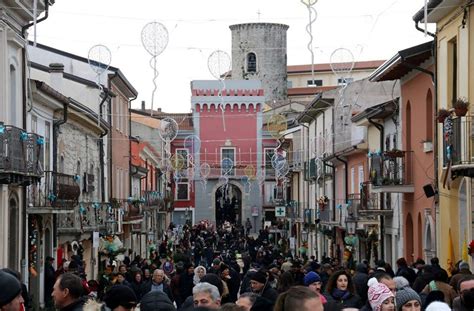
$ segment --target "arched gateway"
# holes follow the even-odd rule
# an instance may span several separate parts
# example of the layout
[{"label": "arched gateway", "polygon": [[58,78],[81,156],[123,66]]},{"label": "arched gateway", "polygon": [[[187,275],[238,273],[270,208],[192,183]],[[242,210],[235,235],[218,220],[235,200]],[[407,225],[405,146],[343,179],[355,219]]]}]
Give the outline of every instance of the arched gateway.
[{"label": "arched gateway", "polygon": [[224,221],[228,221],[233,224],[240,224],[242,220],[242,193],[240,189],[235,185],[229,183],[221,186],[216,189],[215,194],[215,214],[216,224],[219,225],[223,223]]}]

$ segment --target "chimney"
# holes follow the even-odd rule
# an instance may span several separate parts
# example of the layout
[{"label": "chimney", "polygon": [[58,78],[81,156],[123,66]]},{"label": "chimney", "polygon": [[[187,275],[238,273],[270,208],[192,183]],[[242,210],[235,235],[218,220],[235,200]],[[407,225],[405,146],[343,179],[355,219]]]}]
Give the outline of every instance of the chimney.
[{"label": "chimney", "polygon": [[52,63],[49,65],[50,79],[51,87],[57,91],[60,92],[62,91],[63,77],[64,69],[64,65],[61,63]]},{"label": "chimney", "polygon": [[146,101],[142,100],[141,105],[141,110],[145,110],[145,102]]}]

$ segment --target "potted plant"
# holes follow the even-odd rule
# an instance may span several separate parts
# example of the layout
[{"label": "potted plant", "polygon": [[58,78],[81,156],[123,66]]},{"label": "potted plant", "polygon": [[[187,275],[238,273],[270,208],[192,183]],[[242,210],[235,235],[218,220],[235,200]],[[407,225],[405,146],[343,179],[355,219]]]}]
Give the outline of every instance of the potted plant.
[{"label": "potted plant", "polygon": [[453,106],[456,116],[464,116],[467,114],[468,108],[470,104],[466,97],[460,97],[453,101]]},{"label": "potted plant", "polygon": [[444,120],[452,113],[449,110],[442,108],[438,110],[437,119],[439,123],[444,123]]}]

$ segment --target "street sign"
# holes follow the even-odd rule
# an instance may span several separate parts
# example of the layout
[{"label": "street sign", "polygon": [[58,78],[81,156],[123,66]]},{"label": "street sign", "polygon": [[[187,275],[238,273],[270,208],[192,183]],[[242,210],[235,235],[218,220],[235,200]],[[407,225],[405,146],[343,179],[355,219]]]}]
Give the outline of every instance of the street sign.
[{"label": "street sign", "polygon": [[276,206],[275,209],[275,216],[278,217],[286,217],[286,207],[284,206]]}]

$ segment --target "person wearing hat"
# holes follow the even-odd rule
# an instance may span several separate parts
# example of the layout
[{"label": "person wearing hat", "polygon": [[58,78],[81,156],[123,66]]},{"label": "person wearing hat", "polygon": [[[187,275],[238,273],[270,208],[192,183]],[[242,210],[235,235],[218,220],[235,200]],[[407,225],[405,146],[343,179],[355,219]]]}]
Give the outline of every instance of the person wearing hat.
[{"label": "person wearing hat", "polygon": [[386,285],[382,283],[375,282],[368,288],[368,299],[371,307],[373,311],[382,311],[395,310],[395,303],[394,298],[395,298],[393,293]]},{"label": "person wearing hat", "polygon": [[422,305],[420,296],[414,290],[409,287],[404,287],[402,288],[397,290],[396,295],[396,302],[397,310],[400,311],[420,311],[421,309],[421,305]]},{"label": "person wearing hat", "polygon": [[144,295],[140,303],[140,310],[143,311],[177,311],[173,303],[165,293],[158,291],[153,291],[155,292],[150,292]]},{"label": "person wearing hat", "polygon": [[113,311],[126,311],[133,310],[136,306],[138,302],[135,294],[133,290],[129,287],[125,285],[115,285],[108,290],[105,294],[104,299],[105,305]]},{"label": "person wearing hat", "polygon": [[318,294],[320,298],[322,303],[324,304],[327,302],[326,298],[322,295],[321,290],[322,283],[319,274],[313,271],[310,271],[305,275],[304,280],[304,285],[306,286],[312,291]]},{"label": "person wearing hat", "polygon": [[52,295],[55,307],[61,311],[82,311],[85,301],[81,298],[84,291],[81,278],[73,273],[64,273],[58,277],[54,285]]},{"label": "person wearing hat", "polygon": [[21,292],[21,285],[19,281],[12,275],[3,271],[0,271],[0,311],[19,311],[23,309],[23,305],[24,301]]},{"label": "person wearing hat", "polygon": [[275,302],[278,296],[278,294],[276,290],[270,287],[267,281],[267,275],[264,271],[260,270],[259,270],[252,275],[250,281],[250,285],[252,292],[253,292],[273,302]]}]

